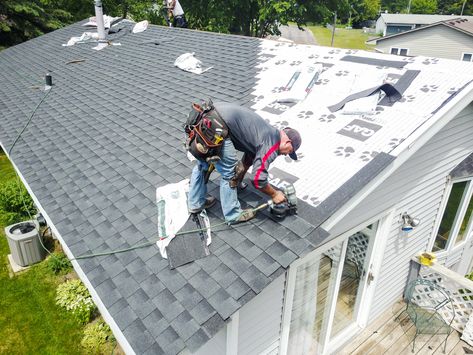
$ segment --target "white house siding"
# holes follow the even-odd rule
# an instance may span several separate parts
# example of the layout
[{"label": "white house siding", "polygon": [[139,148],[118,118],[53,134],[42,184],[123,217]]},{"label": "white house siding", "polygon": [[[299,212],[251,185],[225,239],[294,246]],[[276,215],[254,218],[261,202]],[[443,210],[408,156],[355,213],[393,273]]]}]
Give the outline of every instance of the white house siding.
[{"label": "white house siding", "polygon": [[283,274],[274,281],[257,296],[253,299],[239,311],[238,344],[238,355],[252,354],[250,355],[259,354],[277,353],[279,348],[281,322],[282,316],[283,303],[285,280],[286,274]]},{"label": "white house siding", "polygon": [[376,24],[376,34],[380,34],[384,35],[385,33],[386,28],[386,24],[383,18],[381,16],[377,19]]},{"label": "white house siding", "polygon": [[[389,233],[380,273],[376,275],[377,279],[375,295],[370,312],[370,320],[375,318],[393,304],[402,294],[406,283],[409,267],[409,260],[418,252],[426,249],[432,236],[434,227],[445,190],[448,175],[450,171],[473,151],[473,106],[470,105],[400,167],[368,196],[352,211],[329,232],[334,235],[338,235],[389,209],[395,208],[396,214]],[[406,211],[413,216],[421,219],[421,224],[407,236],[400,233],[400,214]],[[454,255],[450,255],[447,259],[447,264],[452,265],[458,261],[461,256],[461,251],[456,251]]]},{"label": "white house siding", "polygon": [[442,25],[436,26],[416,31],[385,39],[377,42],[376,48],[385,53],[390,53],[390,48],[408,48],[408,56],[416,56],[420,55],[425,56],[461,60],[463,52],[473,53],[473,37]]}]

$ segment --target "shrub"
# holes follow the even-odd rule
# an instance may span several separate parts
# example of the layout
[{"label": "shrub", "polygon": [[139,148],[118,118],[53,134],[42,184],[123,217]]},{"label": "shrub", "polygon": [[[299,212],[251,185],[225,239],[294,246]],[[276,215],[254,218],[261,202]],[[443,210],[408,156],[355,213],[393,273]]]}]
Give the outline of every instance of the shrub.
[{"label": "shrub", "polygon": [[47,264],[47,268],[55,274],[65,274],[67,273],[72,269],[72,265],[68,258],[64,254],[60,253],[52,253],[46,262]]},{"label": "shrub", "polygon": [[103,321],[99,321],[94,323],[87,325],[84,330],[84,336],[81,342],[82,347],[86,350],[88,354],[97,354],[110,353],[113,349],[113,344],[115,340],[109,326]]},{"label": "shrub", "polygon": [[80,323],[85,324],[89,322],[96,309],[96,307],[87,289],[80,280],[71,280],[57,286],[56,303],[57,304],[69,311],[71,311]]},{"label": "shrub", "polygon": [[13,224],[29,218],[30,215],[34,215],[36,212],[33,202],[25,187],[17,180],[12,180],[0,185],[0,214],[4,214],[2,222],[6,224]]}]

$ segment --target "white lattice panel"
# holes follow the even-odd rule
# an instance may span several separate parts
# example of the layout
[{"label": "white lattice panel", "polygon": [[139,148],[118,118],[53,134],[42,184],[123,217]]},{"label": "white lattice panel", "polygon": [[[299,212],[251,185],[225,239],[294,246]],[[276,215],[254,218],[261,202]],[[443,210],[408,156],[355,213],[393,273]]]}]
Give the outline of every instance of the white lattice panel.
[{"label": "white lattice panel", "polygon": [[[473,294],[472,290],[466,289],[456,281],[438,273],[428,267],[422,266],[421,271],[419,276],[437,284],[445,289],[453,301],[455,316],[452,326],[453,328],[461,333],[463,333],[473,311]],[[445,308],[441,313],[444,318],[448,321],[451,319],[451,312],[453,311],[448,308],[444,307]]]}]

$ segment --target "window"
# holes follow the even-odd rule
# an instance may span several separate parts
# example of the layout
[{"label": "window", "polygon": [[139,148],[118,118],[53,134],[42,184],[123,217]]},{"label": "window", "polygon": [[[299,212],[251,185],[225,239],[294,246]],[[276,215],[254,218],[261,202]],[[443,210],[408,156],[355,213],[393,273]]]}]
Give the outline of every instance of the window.
[{"label": "window", "polygon": [[473,209],[473,201],[472,197],[473,187],[472,180],[465,180],[467,181],[453,182],[451,189],[434,243],[432,250],[435,251],[439,251],[448,249],[459,244],[465,240],[471,227],[471,220]]},{"label": "window", "polygon": [[408,52],[408,49],[404,48],[400,48],[392,47],[390,51],[391,54],[403,56],[407,56]]},{"label": "window", "polygon": [[473,57],[473,54],[471,53],[463,53],[462,56],[462,61],[466,61],[471,62]]}]

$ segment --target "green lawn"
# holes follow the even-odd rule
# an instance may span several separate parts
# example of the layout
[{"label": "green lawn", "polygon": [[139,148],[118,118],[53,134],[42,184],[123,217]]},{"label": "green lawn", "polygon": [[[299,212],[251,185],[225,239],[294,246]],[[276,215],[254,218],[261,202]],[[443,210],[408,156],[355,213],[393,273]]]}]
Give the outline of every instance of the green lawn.
[{"label": "green lawn", "polygon": [[[374,46],[365,44],[365,41],[372,37],[364,32],[360,29],[354,29],[336,28],[334,39],[334,47],[341,48],[371,50]],[[332,31],[325,27],[319,26],[308,26],[314,35],[318,44],[324,46],[331,46],[331,41]]]},{"label": "green lawn", "polygon": [[[82,336],[83,327],[76,322],[71,316],[56,306],[55,301],[55,293],[56,287],[62,280],[61,276],[56,276],[47,269],[44,262],[34,265],[28,271],[10,279],[7,266],[8,262],[7,257],[9,250],[4,231],[4,226],[0,225],[0,354],[82,354],[80,343]],[[14,172],[5,155],[0,152],[0,184],[16,178]]]}]

